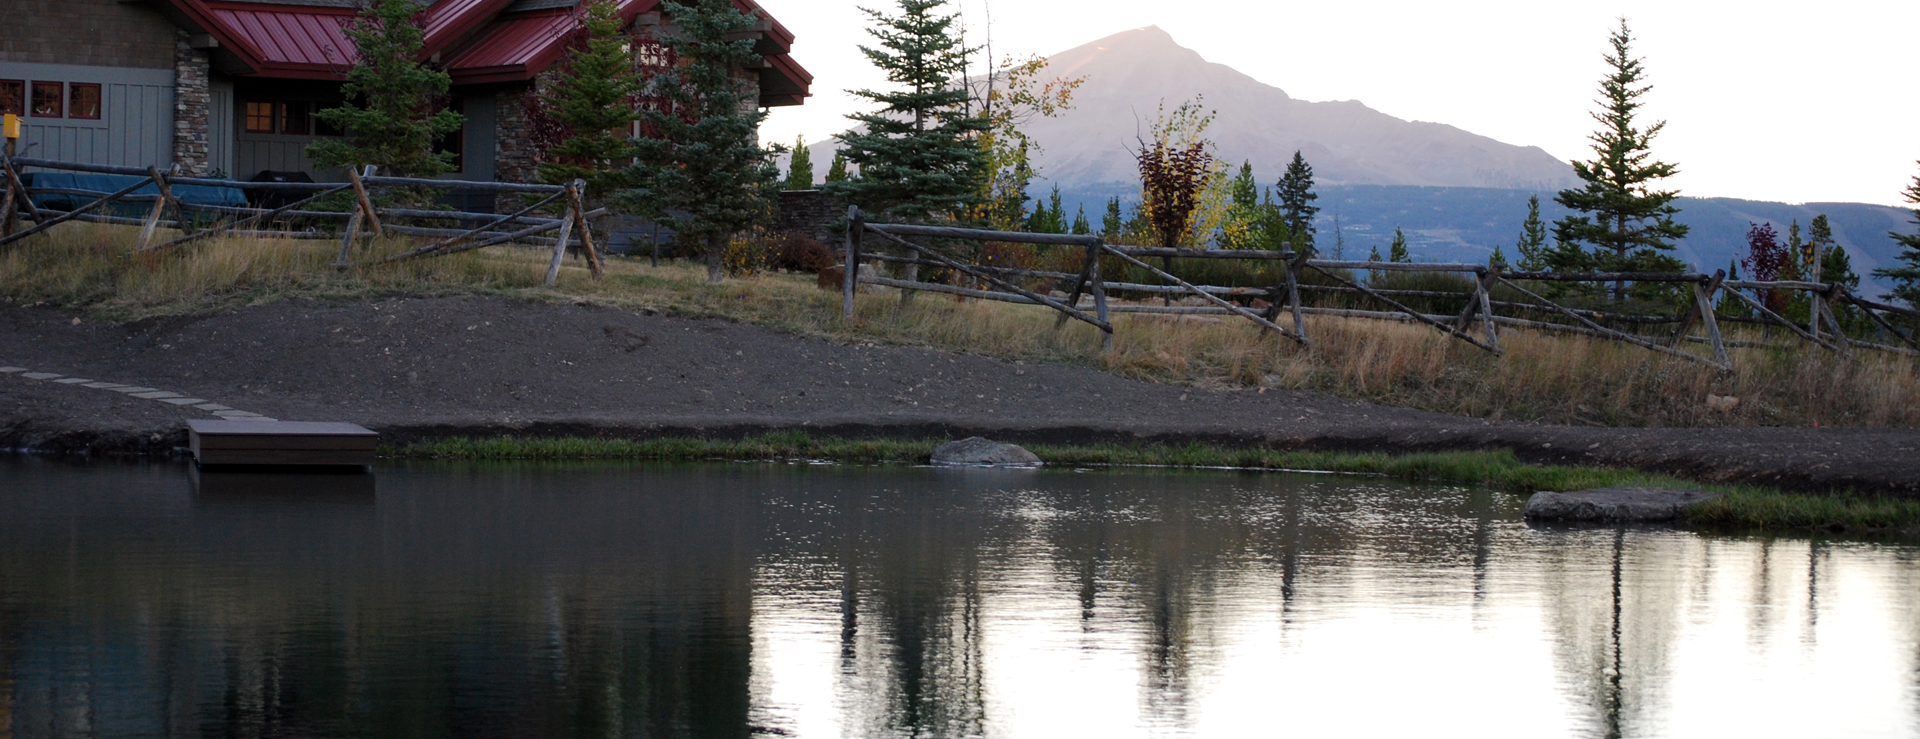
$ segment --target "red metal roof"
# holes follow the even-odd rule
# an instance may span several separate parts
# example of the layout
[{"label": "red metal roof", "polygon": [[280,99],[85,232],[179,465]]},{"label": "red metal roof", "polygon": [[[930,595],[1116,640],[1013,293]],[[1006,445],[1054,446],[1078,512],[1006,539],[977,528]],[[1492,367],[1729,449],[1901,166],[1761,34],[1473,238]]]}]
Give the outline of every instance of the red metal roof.
[{"label": "red metal roof", "polygon": [[[168,0],[187,20],[209,32],[254,75],[277,78],[340,79],[353,61],[353,44],[344,32],[356,15],[351,8],[278,5],[220,0]],[[422,57],[429,58],[447,52],[442,64],[457,85],[527,80],[552,65],[564,51],[564,39],[578,24],[570,8],[501,15],[511,0],[436,0],[421,16],[425,34]],[[788,55],[794,36],[751,0],[733,0],[737,8],[771,21],[767,38],[780,52],[767,55],[770,69],[780,78],[769,88],[766,105],[798,105],[807,95],[812,76]],[[619,0],[619,14],[630,20],[641,13],[657,11],[661,0]]]}]

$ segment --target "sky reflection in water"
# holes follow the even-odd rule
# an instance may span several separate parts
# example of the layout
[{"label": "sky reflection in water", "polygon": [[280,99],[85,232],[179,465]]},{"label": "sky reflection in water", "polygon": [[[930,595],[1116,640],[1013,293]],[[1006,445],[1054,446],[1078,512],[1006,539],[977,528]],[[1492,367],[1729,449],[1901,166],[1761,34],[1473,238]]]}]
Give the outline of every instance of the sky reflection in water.
[{"label": "sky reflection in water", "polygon": [[1920,548],[1876,543],[1710,536],[1663,530],[1543,529],[1519,521],[1520,499],[1497,492],[1330,476],[1061,470],[1018,472],[772,465],[405,465],[364,476],[317,478],[198,475],[179,465],[78,465],[21,457],[0,459],[0,736],[987,736],[991,737],[1144,736],[1869,736],[1920,737]]}]

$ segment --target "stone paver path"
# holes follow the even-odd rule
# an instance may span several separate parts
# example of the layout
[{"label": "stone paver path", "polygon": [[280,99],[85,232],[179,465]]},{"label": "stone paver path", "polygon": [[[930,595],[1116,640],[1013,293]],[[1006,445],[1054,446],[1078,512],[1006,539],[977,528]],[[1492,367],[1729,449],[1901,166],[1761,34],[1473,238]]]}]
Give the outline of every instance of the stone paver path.
[{"label": "stone paver path", "polygon": [[122,393],[130,397],[155,401],[172,405],[192,408],[226,420],[272,422],[278,420],[261,414],[237,409],[205,399],[185,396],[179,393],[152,388],[67,376],[56,373],[30,371],[28,367],[0,366],[0,376],[15,377],[37,382],[51,381],[58,384]]}]

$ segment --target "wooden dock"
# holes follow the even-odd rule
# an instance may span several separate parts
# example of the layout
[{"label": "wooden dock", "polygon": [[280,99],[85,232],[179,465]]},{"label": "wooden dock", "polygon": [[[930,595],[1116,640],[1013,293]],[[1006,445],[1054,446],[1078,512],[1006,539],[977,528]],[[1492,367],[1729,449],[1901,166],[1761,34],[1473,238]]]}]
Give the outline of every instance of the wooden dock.
[{"label": "wooden dock", "polygon": [[189,448],[200,465],[274,465],[365,466],[375,462],[378,433],[354,424],[329,422],[269,422],[213,420],[189,420]]}]

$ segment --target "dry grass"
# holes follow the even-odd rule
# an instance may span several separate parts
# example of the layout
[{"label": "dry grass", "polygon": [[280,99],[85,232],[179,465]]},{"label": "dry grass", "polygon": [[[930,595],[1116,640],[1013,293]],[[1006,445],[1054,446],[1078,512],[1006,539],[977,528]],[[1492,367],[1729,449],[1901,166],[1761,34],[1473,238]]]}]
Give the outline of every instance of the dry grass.
[{"label": "dry grass", "polygon": [[[490,294],[529,300],[582,301],[628,309],[651,308],[683,315],[720,316],[838,340],[923,345],[1001,357],[1080,364],[1142,379],[1209,386],[1262,385],[1318,390],[1390,404],[1475,416],[1616,426],[1809,425],[1920,427],[1920,363],[1907,357],[1860,351],[1857,362],[1816,350],[1733,349],[1734,374],[1613,342],[1511,330],[1502,333],[1503,356],[1491,356],[1420,325],[1328,317],[1308,317],[1309,348],[1259,333],[1247,322],[1118,314],[1114,353],[1102,353],[1096,330],[1074,321],[1056,332],[1052,313],[1043,309],[922,294],[903,309],[896,294],[862,295],[854,321],[842,321],[838,293],[817,290],[812,275],[762,275],[709,285],[700,266],[674,264],[650,269],[644,260],[611,259],[607,279],[594,281],[571,258],[557,289],[540,286],[546,255],[540,251],[501,249],[337,272],[329,268],[338,242],[227,238],[145,259],[124,257],[132,233],[125,227],[73,224],[0,253],[0,296],[9,302],[48,303],[120,320],[195,312],[282,299],[342,299],[390,295]],[[1740,398],[1732,411],[1710,411],[1704,400],[1709,393]],[[376,251],[399,250],[403,243],[375,246]]]}]

